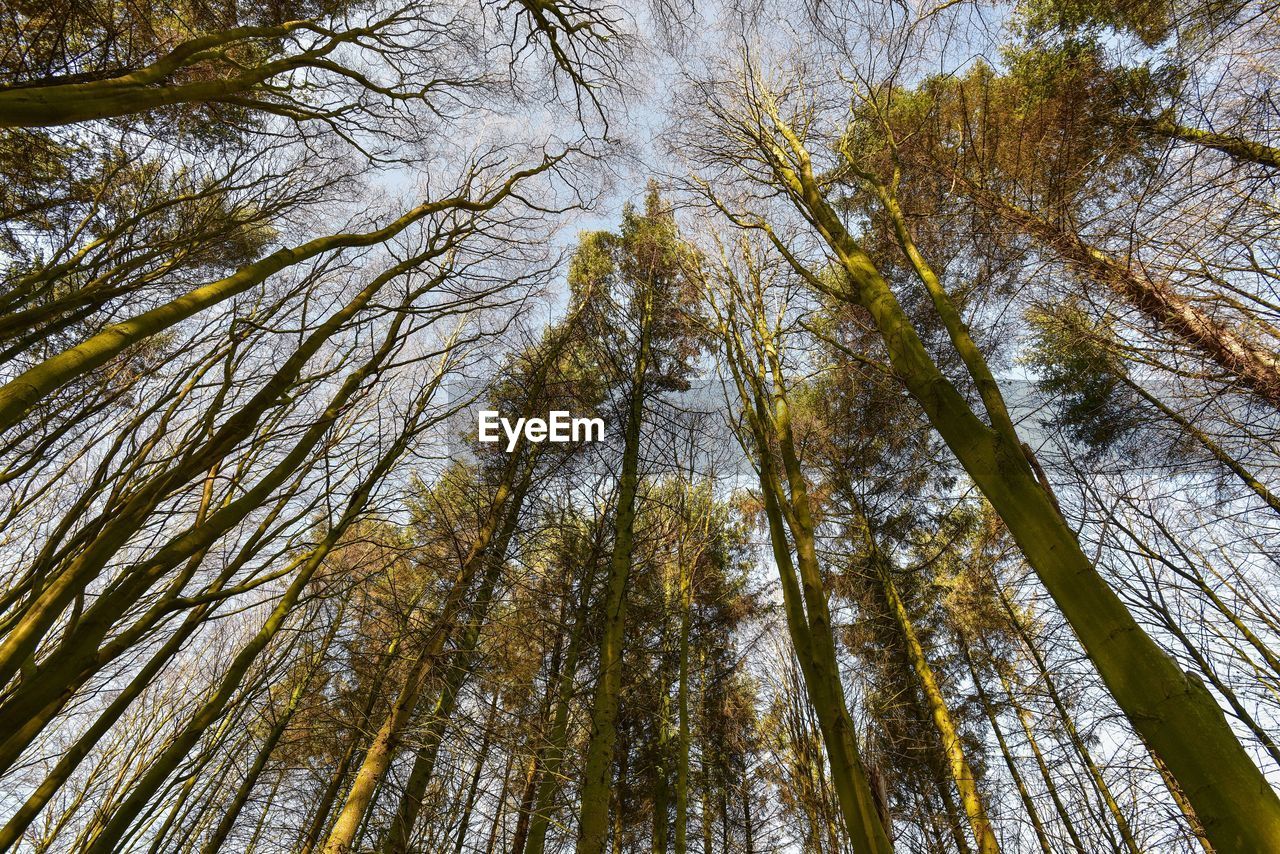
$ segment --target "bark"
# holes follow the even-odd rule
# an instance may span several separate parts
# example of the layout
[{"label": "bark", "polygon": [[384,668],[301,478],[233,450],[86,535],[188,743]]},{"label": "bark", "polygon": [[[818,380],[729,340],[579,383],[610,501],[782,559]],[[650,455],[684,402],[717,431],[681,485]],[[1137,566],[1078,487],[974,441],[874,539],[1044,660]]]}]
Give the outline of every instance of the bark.
[{"label": "bark", "polygon": [[[582,582],[557,687],[557,696],[544,757],[544,768],[539,785],[535,810],[531,817],[528,840],[525,847],[525,854],[544,854],[547,834],[551,819],[567,742],[570,704],[573,698],[577,668],[584,636],[594,575],[589,569]],[[590,555],[588,567],[594,566],[594,555]]]},{"label": "bark", "polygon": [[395,816],[380,847],[384,854],[404,854],[409,851],[413,828],[434,770],[439,748],[464,686],[479,658],[477,650],[483,627],[493,602],[498,581],[501,576],[510,542],[519,520],[523,496],[527,491],[533,468],[531,459],[509,509],[501,531],[489,556],[487,569],[475,594],[465,628],[453,653],[455,659],[446,675],[439,699],[431,714],[428,729],[422,744],[416,752],[414,764]]},{"label": "bark", "polygon": [[1048,836],[1025,781],[1018,769],[1016,760],[1010,750],[1005,736],[999,722],[996,708],[987,694],[967,646],[961,640],[961,650],[972,678],[982,708],[995,737],[1003,760],[1015,785],[1017,792],[1030,821],[1042,854],[1053,854]]},{"label": "bark", "polygon": [[388,646],[381,658],[374,676],[367,686],[366,700],[351,728],[351,736],[314,810],[305,835],[299,846],[299,854],[311,854],[328,827],[333,805],[337,798],[366,728],[371,719],[387,675],[396,658],[401,638],[396,638]]},{"label": "bark", "polygon": [[[33,83],[0,89],[0,127],[46,127],[133,114],[172,104],[222,101],[244,93],[269,78],[320,60],[341,42],[334,39],[327,48],[291,57],[285,57],[250,68],[240,67],[240,73],[183,83],[175,82],[175,75],[219,58],[219,52],[256,41],[280,39],[301,28],[319,29],[302,22],[291,22],[280,26],[245,26],[207,34],[188,40],[144,67],[99,80],[48,84]],[[341,41],[350,41],[360,30],[342,36]]]},{"label": "bark", "polygon": [[693,610],[692,594],[693,590],[691,562],[682,555],[679,561],[679,597],[681,622],[678,643],[678,671],[677,704],[678,728],[676,758],[674,848],[675,854],[687,854],[687,827],[688,819],[691,731],[691,720],[689,704],[690,692],[690,639]]},{"label": "bark", "polygon": [[446,211],[481,212],[491,210],[511,195],[519,182],[548,168],[550,160],[538,166],[513,172],[502,187],[486,198],[478,200],[457,196],[418,205],[384,227],[359,234],[332,234],[296,246],[281,249],[254,263],[244,266],[228,277],[202,285],[184,295],[134,317],[110,325],[78,344],[38,363],[0,387],[0,434],[8,431],[34,406],[53,391],[105,364],[126,349],[192,316],[261,284],[277,272],[323,254],[343,249],[372,246],[386,241],[430,215]]},{"label": "bark", "polygon": [[541,752],[536,750],[530,758],[529,769],[526,775],[525,784],[520,801],[520,812],[510,848],[511,854],[523,854],[528,836],[529,824],[538,788]]},{"label": "bark", "polygon": [[1142,854],[1131,828],[1102,773],[1077,729],[1073,718],[1069,711],[1050,674],[1046,661],[1022,621],[1013,609],[1003,588],[996,584],[996,590],[1002,606],[1017,634],[1029,652],[1050,698],[1064,726],[1065,732],[1083,761],[1111,816],[1116,825],[1126,849],[1132,854]]},{"label": "bark", "polygon": [[513,454],[496,489],[487,519],[481,526],[458,570],[430,634],[423,642],[409,669],[394,701],[365,755],[348,796],[323,848],[324,854],[346,854],[350,851],[362,822],[411,721],[422,691],[439,660],[450,632],[457,621],[480,568],[485,564],[498,525],[509,500],[518,504],[524,497],[511,495],[520,457]]},{"label": "bark", "polygon": [[623,854],[624,846],[624,831],[623,818],[624,806],[622,781],[628,780],[628,764],[630,756],[629,744],[624,739],[617,761],[617,780],[619,785],[610,788],[610,802],[612,806],[612,830],[610,842],[610,849],[613,854]]},{"label": "bark", "polygon": [[[670,802],[669,770],[665,761],[670,739],[665,734],[667,727],[665,709],[658,724],[663,730],[665,735],[660,738],[658,749],[660,756],[655,772],[652,841],[651,849],[654,854],[666,854],[669,842],[669,824]],[[664,676],[660,681],[665,686],[668,680]]]}]

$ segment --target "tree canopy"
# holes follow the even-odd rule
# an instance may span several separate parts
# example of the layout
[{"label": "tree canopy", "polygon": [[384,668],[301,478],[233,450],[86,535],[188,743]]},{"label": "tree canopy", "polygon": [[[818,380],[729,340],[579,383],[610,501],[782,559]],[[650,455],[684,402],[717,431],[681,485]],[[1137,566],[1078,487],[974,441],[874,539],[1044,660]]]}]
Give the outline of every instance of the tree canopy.
[{"label": "tree canopy", "polygon": [[[1274,4],[1209,0],[754,0],[269,0],[13,1],[0,15],[0,851],[596,854],[1280,852],[1280,132],[1280,14]],[[604,437],[547,441],[552,413],[603,422]],[[488,412],[524,425],[517,441],[483,442],[477,427]]]}]

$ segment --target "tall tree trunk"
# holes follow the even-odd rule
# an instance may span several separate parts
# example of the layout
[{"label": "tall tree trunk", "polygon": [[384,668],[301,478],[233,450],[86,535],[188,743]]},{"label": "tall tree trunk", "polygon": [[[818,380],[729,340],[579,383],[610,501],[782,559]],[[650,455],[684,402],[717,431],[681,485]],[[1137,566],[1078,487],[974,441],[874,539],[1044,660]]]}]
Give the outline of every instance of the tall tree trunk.
[{"label": "tall tree trunk", "polygon": [[637,354],[631,375],[616,515],[616,533],[604,598],[604,625],[599,648],[599,672],[593,701],[589,737],[582,777],[579,833],[576,848],[577,854],[603,854],[608,836],[609,794],[615,744],[617,738],[616,723],[621,692],[623,643],[627,608],[627,590],[631,572],[637,495],[639,483],[639,443],[642,429],[654,310],[653,294],[647,290],[644,295]]},{"label": "tall tree trunk", "polygon": [[395,660],[402,638],[398,637],[389,643],[379,662],[374,675],[367,687],[366,699],[351,729],[351,736],[311,815],[306,832],[299,845],[299,854],[310,854],[326,833],[331,819],[337,818],[331,812],[336,801],[375,708],[390,669]]},{"label": "tall tree trunk", "polygon": [[960,647],[973,681],[982,708],[995,737],[1003,760],[1015,785],[1017,792],[1030,821],[1042,854],[1054,854],[1043,823],[1026,783],[1017,767],[1017,763],[1010,750],[998,719],[997,711],[983,686],[980,676],[973,661],[967,645],[961,639]]},{"label": "tall tree trunk", "polygon": [[[252,791],[271,756],[297,710],[306,690],[309,679],[301,679],[292,692],[286,705],[269,731],[245,776],[235,793],[222,818],[202,847],[202,854],[215,854],[222,849]],[[331,632],[322,649],[326,651],[332,638]],[[340,617],[333,622],[333,629],[337,628]]]},{"label": "tall tree trunk", "polygon": [[535,810],[530,821],[529,837],[525,847],[525,854],[544,854],[546,839],[566,748],[570,706],[573,696],[579,658],[584,636],[594,578],[594,555],[590,555],[588,569],[583,578],[570,629],[568,643],[558,680],[556,699],[545,752],[544,767],[538,790]]},{"label": "tall tree trunk", "polygon": [[[1184,672],[1146,633],[1085,555],[1044,484],[1039,481],[1025,451],[987,387],[984,397],[994,426],[985,424],[938,368],[891,289],[824,198],[801,141],[778,115],[768,117],[781,139],[772,139],[780,159],[774,171],[834,254],[854,292],[842,296],[868,310],[888,350],[892,366],[948,446],[1002,518],[1031,565],[1078,636],[1083,647],[1130,722],[1166,764],[1187,795],[1215,847],[1225,851],[1280,850],[1280,798],[1236,738],[1217,703],[1198,677]],[[991,372],[972,368],[976,381]],[[800,266],[810,282],[813,274]]]},{"label": "tall tree trunk", "polygon": [[846,832],[858,854],[887,854],[892,850],[887,835],[875,806],[874,799],[858,749],[844,695],[825,596],[816,564],[816,550],[807,530],[793,531],[799,562],[806,576],[805,591],[801,592],[782,528],[783,523],[776,498],[768,485],[763,484],[775,558],[783,584],[784,605],[809,699],[817,715]]},{"label": "tall tree trunk", "polygon": [[1040,677],[1064,727],[1066,734],[1084,763],[1095,786],[1098,790],[1119,832],[1125,848],[1130,854],[1142,854],[1130,826],[1100,769],[1076,727],[1073,719],[1049,671],[1047,664],[1036,643],[1013,608],[1003,587],[997,584],[995,589],[1002,606],[1017,634],[1030,654]]},{"label": "tall tree trunk", "polygon": [[[657,748],[659,755],[655,772],[651,849],[654,854],[667,854],[669,839],[670,791],[669,780],[669,769],[667,763],[667,754],[670,748],[669,739],[666,733],[668,726],[666,708],[660,715],[658,725],[662,731]],[[660,684],[666,686],[666,678],[660,678]]]},{"label": "tall tree trunk", "polygon": [[510,854],[523,854],[528,835],[529,824],[538,788],[541,754],[540,750],[534,750],[530,758],[528,771],[526,775],[525,784],[520,801],[520,812],[510,848]]},{"label": "tall tree trunk", "polygon": [[[793,447],[787,400],[775,352],[764,352],[751,357],[735,326],[721,329],[740,396],[744,402],[758,460],[758,472],[773,556],[779,573],[787,625],[810,702],[818,719],[846,832],[857,854],[889,854],[892,845],[878,813],[857,744],[843,689],[822,574],[818,563],[806,483]],[[774,373],[774,386],[771,397],[766,393],[767,371]],[[790,491],[789,497],[780,482],[779,467],[785,472]],[[768,338],[757,345],[767,351],[773,344]],[[781,466],[773,449],[778,446]]]},{"label": "tall tree trunk", "polygon": [[1141,269],[1137,270],[1084,241],[1080,236],[1013,204],[999,195],[960,180],[958,184],[980,205],[994,212],[1056,253],[1078,272],[1104,286],[1139,311],[1157,328],[1171,335],[1220,368],[1259,398],[1273,407],[1280,408],[1280,357],[1260,344],[1247,330],[1239,330],[1225,325],[1206,313],[1192,300],[1177,291],[1172,283],[1154,278]]},{"label": "tall tree trunk", "polygon": [[715,811],[711,792],[710,777],[704,764],[702,770],[702,775],[704,783],[701,794],[702,806],[701,817],[703,850],[703,854],[712,854],[713,846],[713,830],[715,823]]},{"label": "tall tree trunk", "polygon": [[882,565],[877,568],[886,601],[899,629],[909,662],[919,681],[930,713],[941,740],[942,748],[980,854],[998,854],[1000,849],[986,811],[985,805],[974,774],[964,753],[959,731],[914,626],[887,568]]},{"label": "tall tree trunk", "polygon": [[471,815],[477,799],[484,768],[490,752],[499,696],[499,692],[495,691],[491,698],[489,714],[478,751],[474,771],[465,796],[462,814],[459,820],[459,825],[454,848],[455,854],[459,854],[464,846],[469,830]]},{"label": "tall tree trunk", "polygon": [[692,593],[693,589],[692,577],[693,569],[692,562],[685,560],[682,549],[679,558],[679,581],[680,627],[677,650],[678,658],[677,710],[678,720],[678,729],[676,759],[674,847],[675,854],[687,854],[687,835],[691,732],[690,705],[690,640],[693,611]]},{"label": "tall tree trunk", "polygon": [[522,456],[514,453],[508,461],[499,481],[488,513],[457,572],[431,632],[411,665],[394,702],[368,749],[351,789],[323,849],[326,854],[345,854],[349,852],[361,823],[412,719],[420,694],[441,657],[446,641],[456,625],[479,570],[488,564],[490,548],[506,516],[507,504],[520,505],[524,497],[522,486],[527,486],[528,480],[516,484]]},{"label": "tall tree trunk", "polygon": [[434,772],[439,748],[464,686],[478,660],[477,648],[487,616],[492,606],[496,589],[506,558],[506,554],[518,523],[525,493],[531,480],[536,454],[531,454],[523,476],[507,509],[502,528],[486,558],[486,570],[474,595],[463,633],[451,655],[453,659],[446,674],[437,703],[431,713],[428,727],[418,751],[395,815],[379,848],[385,854],[405,854],[409,849],[409,842],[426,791]]},{"label": "tall tree trunk", "polygon": [[949,786],[943,778],[939,778],[937,789],[941,801],[946,820],[947,830],[951,835],[959,854],[971,854],[971,850],[964,832],[964,822],[956,805]]},{"label": "tall tree trunk", "polygon": [[1091,850],[1084,845],[1075,827],[1073,817],[1061,798],[1049,764],[1045,758],[1034,733],[1034,724],[1028,710],[1019,703],[1008,677],[997,667],[995,669],[1005,693],[1006,700],[1020,722],[1025,738],[1035,760],[1051,800],[1068,835],[1075,849],[1080,852],[1087,852]]}]

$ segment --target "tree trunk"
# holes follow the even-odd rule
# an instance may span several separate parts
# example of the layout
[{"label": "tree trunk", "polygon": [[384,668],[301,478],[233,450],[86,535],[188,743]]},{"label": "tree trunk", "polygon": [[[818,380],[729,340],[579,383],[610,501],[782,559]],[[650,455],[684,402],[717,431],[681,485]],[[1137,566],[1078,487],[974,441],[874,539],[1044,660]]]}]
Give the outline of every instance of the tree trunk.
[{"label": "tree trunk", "polygon": [[957,184],[978,203],[1028,234],[1056,253],[1078,272],[1106,287],[1140,312],[1157,328],[1174,337],[1239,381],[1242,386],[1273,407],[1280,408],[1280,360],[1275,353],[1260,345],[1248,331],[1229,327],[1207,314],[1171,284],[1134,269],[1084,241],[1080,236],[1015,205],[998,195],[960,180]]},{"label": "tree trunk", "polygon": [[1125,848],[1132,854],[1142,854],[1128,823],[1106,780],[1079,733],[1072,717],[1051,676],[1046,662],[1022,621],[1012,607],[1003,588],[996,584],[997,595],[1017,634],[1030,654],[1050,698],[1064,726],[1065,732],[1083,761],[1109,812],[1116,825]]},{"label": "tree trunk", "polygon": [[502,529],[486,559],[486,571],[474,596],[463,634],[452,654],[454,660],[450,666],[421,745],[416,752],[414,764],[397,810],[380,848],[384,854],[405,854],[409,849],[409,843],[426,790],[434,773],[438,751],[449,722],[456,708],[460,693],[478,661],[477,649],[486,617],[492,605],[497,584],[502,572],[510,542],[518,523],[523,497],[527,490],[535,459],[532,454],[523,477],[508,508]]},{"label": "tree trunk", "polygon": [[463,811],[459,821],[459,826],[454,848],[455,854],[462,851],[469,831],[470,819],[477,798],[484,767],[487,761],[492,742],[493,720],[496,716],[499,694],[496,690],[491,698],[489,718],[486,722],[484,733],[477,755],[474,772],[465,797]]},{"label": "tree trunk", "polygon": [[333,805],[336,801],[367,726],[371,719],[389,671],[396,658],[401,638],[396,638],[388,646],[381,658],[373,678],[367,688],[366,700],[351,728],[351,737],[313,812],[304,837],[299,844],[299,854],[311,854],[328,828]]},{"label": "tree trunk", "polygon": [[1026,739],[1051,799],[1067,833],[1076,850],[1080,852],[1089,852],[1089,848],[1085,847],[1075,828],[1073,819],[1062,799],[1053,778],[1052,771],[1041,750],[1034,733],[1034,726],[1029,713],[1016,699],[1013,688],[1005,674],[997,668],[996,670],[1005,693],[1007,701],[1021,724]]},{"label": "tree trunk", "polygon": [[[874,798],[860,757],[843,690],[822,575],[818,564],[806,484],[793,448],[788,406],[775,354],[769,352],[750,357],[735,328],[722,328],[729,359],[754,439],[760,484],[774,560],[779,574],[788,629],[810,702],[818,717],[844,826],[855,852],[862,854],[890,854],[889,838],[875,807]],[[790,489],[789,498],[781,485],[773,448],[777,444]],[[772,398],[766,398],[764,371],[772,369],[775,376]],[[788,528],[795,547],[795,563],[787,537]],[[762,364],[757,374],[748,374],[749,366]]]},{"label": "tree trunk", "polygon": [[621,691],[622,667],[622,644],[625,632],[628,585],[631,571],[637,494],[639,483],[639,446],[644,414],[644,402],[654,310],[652,294],[645,293],[639,347],[631,376],[616,516],[616,533],[604,598],[604,627],[599,649],[599,674],[593,701],[589,739],[583,771],[579,831],[576,854],[603,854],[608,836],[609,793],[616,739],[616,722]]},{"label": "tree trunk", "polygon": [[1193,808],[1186,798],[1176,780],[1172,778],[1167,768],[1157,755],[1150,753],[1160,775],[1172,797],[1187,822],[1189,830],[1206,854],[1215,854],[1215,850],[1207,838]]},{"label": "tree trunk", "polygon": [[540,765],[540,751],[535,750],[530,758],[529,766],[520,802],[520,812],[510,848],[510,854],[524,854],[525,845],[527,841],[530,818],[534,807],[534,802],[538,789]]},{"label": "tree trunk", "polygon": [[594,578],[593,565],[589,564],[582,582],[557,687],[557,695],[545,752],[544,767],[538,790],[535,810],[530,821],[529,837],[525,847],[525,854],[544,854],[546,839],[566,747],[570,705],[573,697],[578,662],[584,635]]},{"label": "tree trunk", "polygon": [[521,506],[529,480],[525,477],[519,485],[515,483],[522,455],[513,454],[504,469],[487,515],[459,568],[430,635],[412,664],[397,696],[366,754],[351,790],[323,849],[326,854],[348,854],[358,829],[389,766],[415,711],[419,697],[432,671],[438,663],[449,635],[456,624],[479,569],[488,564],[490,548],[506,515],[507,505]]},{"label": "tree trunk", "polygon": [[1280,170],[1280,149],[1239,136],[1206,131],[1179,124],[1166,116],[1154,119],[1135,121],[1139,130],[1153,135],[1223,152],[1237,160],[1261,165]]},{"label": "tree trunk", "polygon": [[897,624],[910,664],[920,683],[929,711],[939,735],[948,765],[980,854],[998,854],[1000,849],[993,830],[974,774],[964,753],[959,732],[938,682],[904,604],[886,567],[880,566],[878,571],[885,598]]},{"label": "tree trunk", "polygon": [[678,660],[677,710],[678,720],[678,730],[676,759],[674,847],[675,854],[687,854],[687,835],[691,732],[691,724],[689,703],[690,691],[690,637],[693,612],[692,591],[692,566],[681,555],[679,562],[679,597],[681,622],[677,648]]},{"label": "tree trunk", "polygon": [[987,694],[967,646],[961,639],[960,648],[972,678],[981,706],[994,734],[1004,762],[1013,780],[1020,799],[1030,820],[1042,854],[1053,854],[1052,849],[1044,825],[1025,782],[1017,767],[1016,761],[1010,750],[999,722],[996,710]]},{"label": "tree trunk", "polygon": [[[223,844],[229,835],[261,774],[298,708],[309,680],[303,678],[294,689],[285,708],[270,729],[254,760],[236,791],[221,820],[202,847],[202,854],[215,854],[222,849]],[[338,623],[336,619],[332,628],[337,629]],[[328,640],[323,647],[327,651]]]}]

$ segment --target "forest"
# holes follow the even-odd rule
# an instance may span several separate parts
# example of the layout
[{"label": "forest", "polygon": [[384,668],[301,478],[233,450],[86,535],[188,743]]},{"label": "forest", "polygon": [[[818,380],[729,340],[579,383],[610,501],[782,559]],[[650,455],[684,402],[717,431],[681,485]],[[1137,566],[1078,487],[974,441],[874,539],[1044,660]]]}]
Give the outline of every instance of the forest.
[{"label": "forest", "polygon": [[312,854],[1271,854],[1280,851],[1280,2],[1264,0],[0,0],[0,852]]}]

